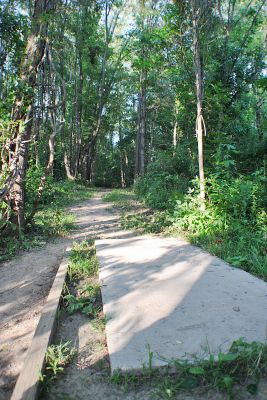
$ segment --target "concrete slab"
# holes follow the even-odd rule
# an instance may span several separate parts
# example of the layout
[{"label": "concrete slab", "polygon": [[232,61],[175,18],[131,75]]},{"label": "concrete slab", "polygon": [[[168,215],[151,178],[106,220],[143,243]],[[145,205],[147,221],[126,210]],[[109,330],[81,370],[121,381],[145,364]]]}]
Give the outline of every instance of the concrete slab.
[{"label": "concrete slab", "polygon": [[267,332],[267,283],[237,268],[233,268],[221,260],[182,240],[165,238],[141,237],[135,237],[127,239],[105,239],[96,241],[97,256],[100,262],[100,278],[102,289],[104,312],[108,318],[106,332],[112,372],[118,368],[124,371],[140,369],[149,359],[149,349],[154,353],[152,362],[155,367],[167,364],[165,359],[182,358],[190,359],[190,354],[206,355],[208,350],[213,353],[228,349],[233,340],[243,337],[248,341],[265,341]]}]

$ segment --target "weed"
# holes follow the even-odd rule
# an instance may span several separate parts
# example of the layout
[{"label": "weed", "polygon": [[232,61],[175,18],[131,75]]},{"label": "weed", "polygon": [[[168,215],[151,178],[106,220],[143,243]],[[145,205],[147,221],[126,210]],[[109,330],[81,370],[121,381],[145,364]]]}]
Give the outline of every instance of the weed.
[{"label": "weed", "polygon": [[267,345],[255,342],[247,343],[241,338],[233,342],[228,352],[224,353],[219,353],[217,357],[210,354],[207,360],[198,360],[196,357],[194,365],[185,361],[175,360],[174,364],[176,368],[176,372],[174,378],[170,379],[167,386],[167,378],[164,383],[163,388],[170,398],[170,394],[174,393],[181,389],[191,389],[200,385],[219,389],[227,392],[229,399],[233,398],[235,385],[244,385],[249,392],[256,391],[260,377],[267,373]]},{"label": "weed", "polygon": [[95,301],[98,296],[100,292],[100,284],[98,283],[96,284],[90,284],[85,286],[85,288],[81,290],[81,294],[83,294],[87,293],[87,295],[94,299]]},{"label": "weed", "polygon": [[[258,342],[247,343],[241,338],[233,342],[228,352],[220,353],[216,356],[212,354],[208,355],[207,359],[199,359],[195,357],[193,362],[182,360],[174,360],[169,363],[169,367],[172,372],[164,376],[156,369],[144,369],[142,376],[137,376],[133,374],[126,374],[119,371],[115,371],[110,382],[124,386],[133,385],[140,385],[151,382],[158,386],[158,390],[161,397],[169,399],[174,398],[176,393],[182,390],[191,390],[200,387],[204,387],[208,390],[212,389],[218,389],[227,393],[229,400],[234,398],[235,388],[241,385],[245,387],[249,393],[256,393],[258,383],[261,377],[266,375],[267,369],[267,344],[257,343]],[[149,364],[152,368],[153,353],[149,347]]]},{"label": "weed", "polygon": [[70,294],[65,296],[64,297],[64,301],[67,302],[66,310],[71,314],[75,312],[80,311],[83,313],[92,317],[96,317],[98,313],[102,310],[98,307],[96,307],[94,303],[95,303],[96,299],[88,297],[80,297],[78,298]]},{"label": "weed", "polygon": [[151,352],[151,348],[149,344],[147,345],[148,353],[148,369],[151,371],[153,367],[153,360],[154,354],[152,350]]},{"label": "weed", "polygon": [[70,262],[68,271],[69,279],[71,280],[76,279],[80,279],[84,277],[92,276],[98,272],[98,261],[96,257],[95,249],[94,245],[92,241],[84,241],[80,243],[74,243],[71,253],[70,258]]},{"label": "weed", "polygon": [[63,237],[67,235],[67,233],[75,227],[74,223],[75,219],[74,215],[70,213],[66,213],[65,210],[58,207],[51,208],[46,208],[38,212],[35,217],[35,221],[34,228],[35,232],[43,235],[48,238],[51,237],[61,236]]},{"label": "weed", "polygon": [[77,355],[77,349],[70,346],[71,341],[64,342],[66,343],[61,342],[57,345],[52,345],[47,348],[45,359],[46,363],[44,373],[40,372],[39,377],[39,381],[41,382],[43,391],[48,391],[51,384],[58,374],[63,372],[65,367],[72,362],[73,358]]},{"label": "weed", "polygon": [[46,371],[50,371],[55,375],[56,375],[64,370],[64,367],[72,361],[77,352],[76,348],[71,348],[70,346],[71,342],[69,341],[64,343],[60,342],[60,344],[56,345],[52,345],[48,347],[46,354]]},{"label": "weed", "polygon": [[[98,269],[98,263],[95,252],[94,241],[84,241],[81,243],[74,243],[71,253],[68,274],[70,281],[91,277],[97,273]],[[63,296],[63,300],[65,303],[67,312],[72,313],[79,311],[95,319],[101,310],[97,303],[100,293],[100,287],[99,283],[91,283],[87,285],[75,295],[71,294],[69,290],[65,296]]]},{"label": "weed", "polygon": [[120,221],[123,229],[135,229],[142,233],[162,233],[170,225],[170,221],[168,219],[168,213],[163,211],[145,211],[145,212],[138,214],[122,215]]},{"label": "weed", "polygon": [[134,387],[140,384],[142,378],[139,376],[135,374],[131,373],[122,373],[122,371],[118,369],[119,370],[114,371],[111,377],[110,378],[111,383],[122,386],[124,386],[125,390],[126,390],[130,387]]},{"label": "weed", "polygon": [[92,321],[91,326],[97,331],[104,332],[105,330],[106,325],[109,319],[108,317],[104,316],[97,315],[99,316],[98,317]]},{"label": "weed", "polygon": [[[260,172],[247,176],[229,177],[222,174],[210,174],[206,181],[207,202],[205,212],[200,211],[199,204],[199,184],[198,180],[192,180],[186,196],[183,190],[179,192],[179,186],[172,185],[174,191],[165,189],[165,185],[161,184],[163,178],[166,179],[166,174],[159,174],[151,166],[152,170],[144,177],[140,178],[135,185],[135,193],[155,210],[138,215],[122,215],[121,222],[122,227],[126,229],[135,229],[142,233],[161,233],[169,235],[185,236],[190,241],[222,259],[259,277],[267,280],[267,260],[266,241],[267,237],[266,230],[267,223],[266,204],[266,177]],[[171,179],[165,184],[170,185]]]}]

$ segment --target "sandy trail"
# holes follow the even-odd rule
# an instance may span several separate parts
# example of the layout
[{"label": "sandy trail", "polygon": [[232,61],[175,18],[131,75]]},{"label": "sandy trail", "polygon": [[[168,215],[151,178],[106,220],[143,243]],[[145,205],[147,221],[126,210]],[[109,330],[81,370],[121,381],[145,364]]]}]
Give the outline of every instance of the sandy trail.
[{"label": "sandy trail", "polygon": [[89,236],[105,238],[114,237],[130,237],[131,233],[120,230],[118,225],[119,213],[115,212],[111,205],[102,202],[101,198],[107,192],[103,191],[91,199],[67,209],[76,216],[76,223],[77,229],[66,238],[59,238],[53,243],[48,243],[43,249],[37,249],[24,253],[10,261],[3,264],[0,268],[1,279],[0,284],[0,400],[5,400],[9,399],[18,376],[22,367],[26,353],[39,320],[42,309],[52,284],[58,267],[65,249],[71,242],[85,239]]}]

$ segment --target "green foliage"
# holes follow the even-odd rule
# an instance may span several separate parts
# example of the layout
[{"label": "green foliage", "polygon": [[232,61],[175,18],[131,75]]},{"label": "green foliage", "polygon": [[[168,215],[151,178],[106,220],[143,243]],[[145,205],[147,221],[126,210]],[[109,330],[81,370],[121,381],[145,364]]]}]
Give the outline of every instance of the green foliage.
[{"label": "green foliage", "polygon": [[169,213],[165,211],[146,211],[139,214],[126,214],[122,216],[120,221],[123,228],[131,230],[134,229],[141,233],[157,233],[164,232],[165,229],[171,225],[169,218]]},{"label": "green foliage", "polygon": [[[26,180],[26,201],[28,207],[32,206],[36,198],[37,191],[40,185],[41,178],[44,174],[45,169],[40,167],[38,168],[32,168],[27,169]],[[42,196],[41,200],[41,204],[49,204],[50,201],[53,201],[53,193],[52,186],[56,187],[56,183],[53,182],[53,177],[50,175],[46,177],[45,186]]]},{"label": "green foliage", "polygon": [[[203,358],[196,357],[191,361],[179,360],[174,360],[170,362],[169,367],[171,367],[172,374],[163,376],[158,374],[157,370],[145,369],[143,375],[139,376],[128,374],[122,374],[118,371],[115,372],[111,379],[113,383],[126,386],[126,387],[144,383],[148,380],[158,386],[158,394],[165,399],[175,399],[177,393],[181,391],[190,390],[200,387],[205,387],[207,391],[213,388],[227,393],[229,400],[233,399],[240,385],[244,386],[249,393],[255,394],[260,378],[265,376],[267,369],[267,348],[266,344],[254,342],[248,343],[241,338],[232,343],[228,352],[221,352],[217,355],[209,354]],[[149,349],[149,360],[154,353]]]},{"label": "green foliage", "polygon": [[[0,235],[0,262],[5,260],[17,254],[19,250],[28,250],[33,247],[38,246],[43,246],[48,239],[57,236],[66,236],[69,231],[75,227],[74,220],[74,215],[65,209],[66,206],[90,198],[93,194],[93,190],[83,185],[70,181],[66,181],[54,182],[49,179],[46,191],[44,197],[45,204],[41,204],[41,208],[36,212],[32,225],[28,227],[27,232],[18,239],[14,240],[13,235]],[[32,204],[28,203],[34,198],[36,188],[39,184],[40,170],[34,174],[33,172],[34,179],[27,179],[27,186],[29,195],[29,199],[27,205],[27,210],[31,211]]]},{"label": "green foliage", "polygon": [[42,235],[47,238],[59,236],[66,236],[69,231],[75,227],[75,219],[74,215],[65,211],[61,207],[53,206],[55,207],[46,208],[41,210],[37,212],[34,218],[34,225],[33,229],[37,234]]},{"label": "green foliage", "polygon": [[100,308],[95,306],[94,304],[96,300],[96,298],[92,297],[80,297],[78,298],[73,295],[69,294],[69,295],[64,296],[63,300],[66,302],[66,310],[71,314],[75,312],[81,311],[83,313],[89,316],[95,317],[100,311]]},{"label": "green foliage", "polygon": [[194,187],[185,198],[184,202],[178,201],[171,217],[172,227],[169,229],[172,233],[176,231],[186,233],[193,243],[203,246],[203,247],[234,265],[242,268],[267,280],[267,271],[266,234],[267,224],[266,203],[266,180],[262,174],[258,173],[251,176],[224,179],[215,175],[210,177],[207,181],[207,198],[206,209],[204,212],[200,211],[199,204],[198,190]]},{"label": "green foliage", "polygon": [[[66,207],[66,206],[74,203],[77,201],[86,200],[92,196],[92,189],[82,184],[69,180],[55,181],[51,175],[47,175],[44,189],[40,203],[40,206],[45,205]],[[26,183],[26,197],[27,209],[31,212],[31,206],[35,200],[41,177],[44,175],[44,168],[30,168],[27,170]]]},{"label": "green foliage", "polygon": [[99,266],[93,241],[84,241],[80,243],[74,243],[73,247],[71,252],[70,261],[68,272],[69,278],[71,280],[76,279],[80,279],[83,277],[94,275],[98,272],[98,266]]},{"label": "green foliage", "polygon": [[134,203],[135,203],[136,197],[132,191],[124,189],[115,189],[108,193],[103,197],[103,201],[108,202],[112,202],[117,207],[124,211],[130,210]]},{"label": "green foliage", "polygon": [[52,345],[48,347],[46,352],[45,359],[46,364],[44,369],[44,373],[40,373],[39,381],[42,385],[41,392],[48,391],[51,384],[56,379],[57,375],[63,373],[66,366],[70,364],[76,355],[77,353],[77,349],[71,346],[71,341],[63,342],[62,341],[56,345]]},{"label": "green foliage", "polygon": [[[175,200],[183,197],[183,193],[186,191],[188,180],[186,176],[187,172],[189,175],[189,166],[184,163],[178,152],[175,156],[166,151],[161,151],[156,155],[154,160],[148,166],[147,172],[144,177],[137,179],[134,185],[134,189],[137,195],[144,200],[147,205],[156,209],[161,209],[172,208]],[[182,171],[184,167],[184,171]]]},{"label": "green foliage", "polygon": [[66,305],[66,310],[71,314],[75,312],[80,311],[83,313],[92,317],[96,317],[102,309],[95,304],[99,300],[100,292],[100,284],[90,285],[88,285],[83,289],[78,297],[71,294],[68,294],[63,297],[63,299]]},{"label": "green foliage", "polygon": [[246,385],[248,392],[254,384],[256,388],[260,378],[266,373],[267,367],[267,349],[266,344],[256,343],[258,342],[247,343],[242,338],[233,342],[228,352],[224,353],[220,353],[216,356],[210,354],[207,360],[197,360],[197,364],[193,367],[188,363],[179,361],[175,362],[178,372],[178,379],[172,387],[173,392],[183,388],[194,387],[201,385],[213,386],[226,391],[230,400],[234,393],[234,385],[239,384]]},{"label": "green foliage", "polygon": [[[200,208],[198,180],[193,180],[187,194],[180,200],[173,200],[172,193],[165,204],[165,210],[160,211],[154,210],[144,212],[140,214],[122,215],[121,220],[122,227],[126,229],[135,229],[142,233],[162,233],[170,235],[179,234],[185,235],[191,242],[200,246],[230,263],[267,280],[267,215],[266,211],[267,201],[267,188],[266,179],[262,169],[250,175],[234,177],[228,174],[210,174],[206,181],[206,190],[207,194],[206,209],[203,213]],[[169,204],[171,200],[174,204],[171,208]]]},{"label": "green foliage", "polygon": [[45,370],[47,371],[51,371],[53,375],[57,375],[59,373],[63,372],[66,365],[70,363],[78,351],[74,348],[70,348],[71,341],[64,342],[66,343],[61,342],[57,345],[52,345],[47,348],[46,355],[46,365]]}]

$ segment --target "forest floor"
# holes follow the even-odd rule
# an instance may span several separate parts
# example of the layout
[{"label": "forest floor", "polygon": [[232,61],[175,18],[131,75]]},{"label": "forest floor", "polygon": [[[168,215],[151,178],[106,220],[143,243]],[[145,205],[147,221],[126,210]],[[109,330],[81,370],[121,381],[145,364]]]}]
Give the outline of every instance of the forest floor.
[{"label": "forest floor", "polygon": [[[22,367],[24,358],[40,316],[43,304],[51,286],[58,266],[65,248],[72,242],[99,238],[128,238],[136,235],[133,232],[122,230],[119,223],[121,210],[103,202],[102,197],[107,193],[103,191],[91,199],[83,202],[74,207],[70,207],[70,211],[75,215],[77,228],[66,238],[47,244],[43,249],[35,250],[25,253],[1,266],[0,298],[1,302],[0,353],[0,367],[1,371],[0,392],[0,400],[8,400],[10,396],[17,377]],[[55,342],[70,340],[78,350],[77,357],[52,384],[48,393],[44,394],[43,398],[49,400],[79,400],[91,398],[97,400],[141,400],[170,398],[159,389],[159,383],[164,384],[164,376],[161,383],[158,378],[137,383],[125,380],[123,384],[118,384],[110,379],[110,372],[105,333],[105,329],[98,328],[88,321],[88,317],[80,312],[70,315],[62,311]],[[207,393],[207,389],[197,389],[192,392],[179,392],[173,398],[181,400],[199,400],[210,399],[219,400],[228,399],[227,395],[212,389]],[[251,395],[245,390],[239,390],[236,399],[252,399],[263,400],[267,398],[267,383],[262,381],[256,395]],[[87,282],[80,282],[81,286]],[[136,212],[140,211],[137,207]]]}]

